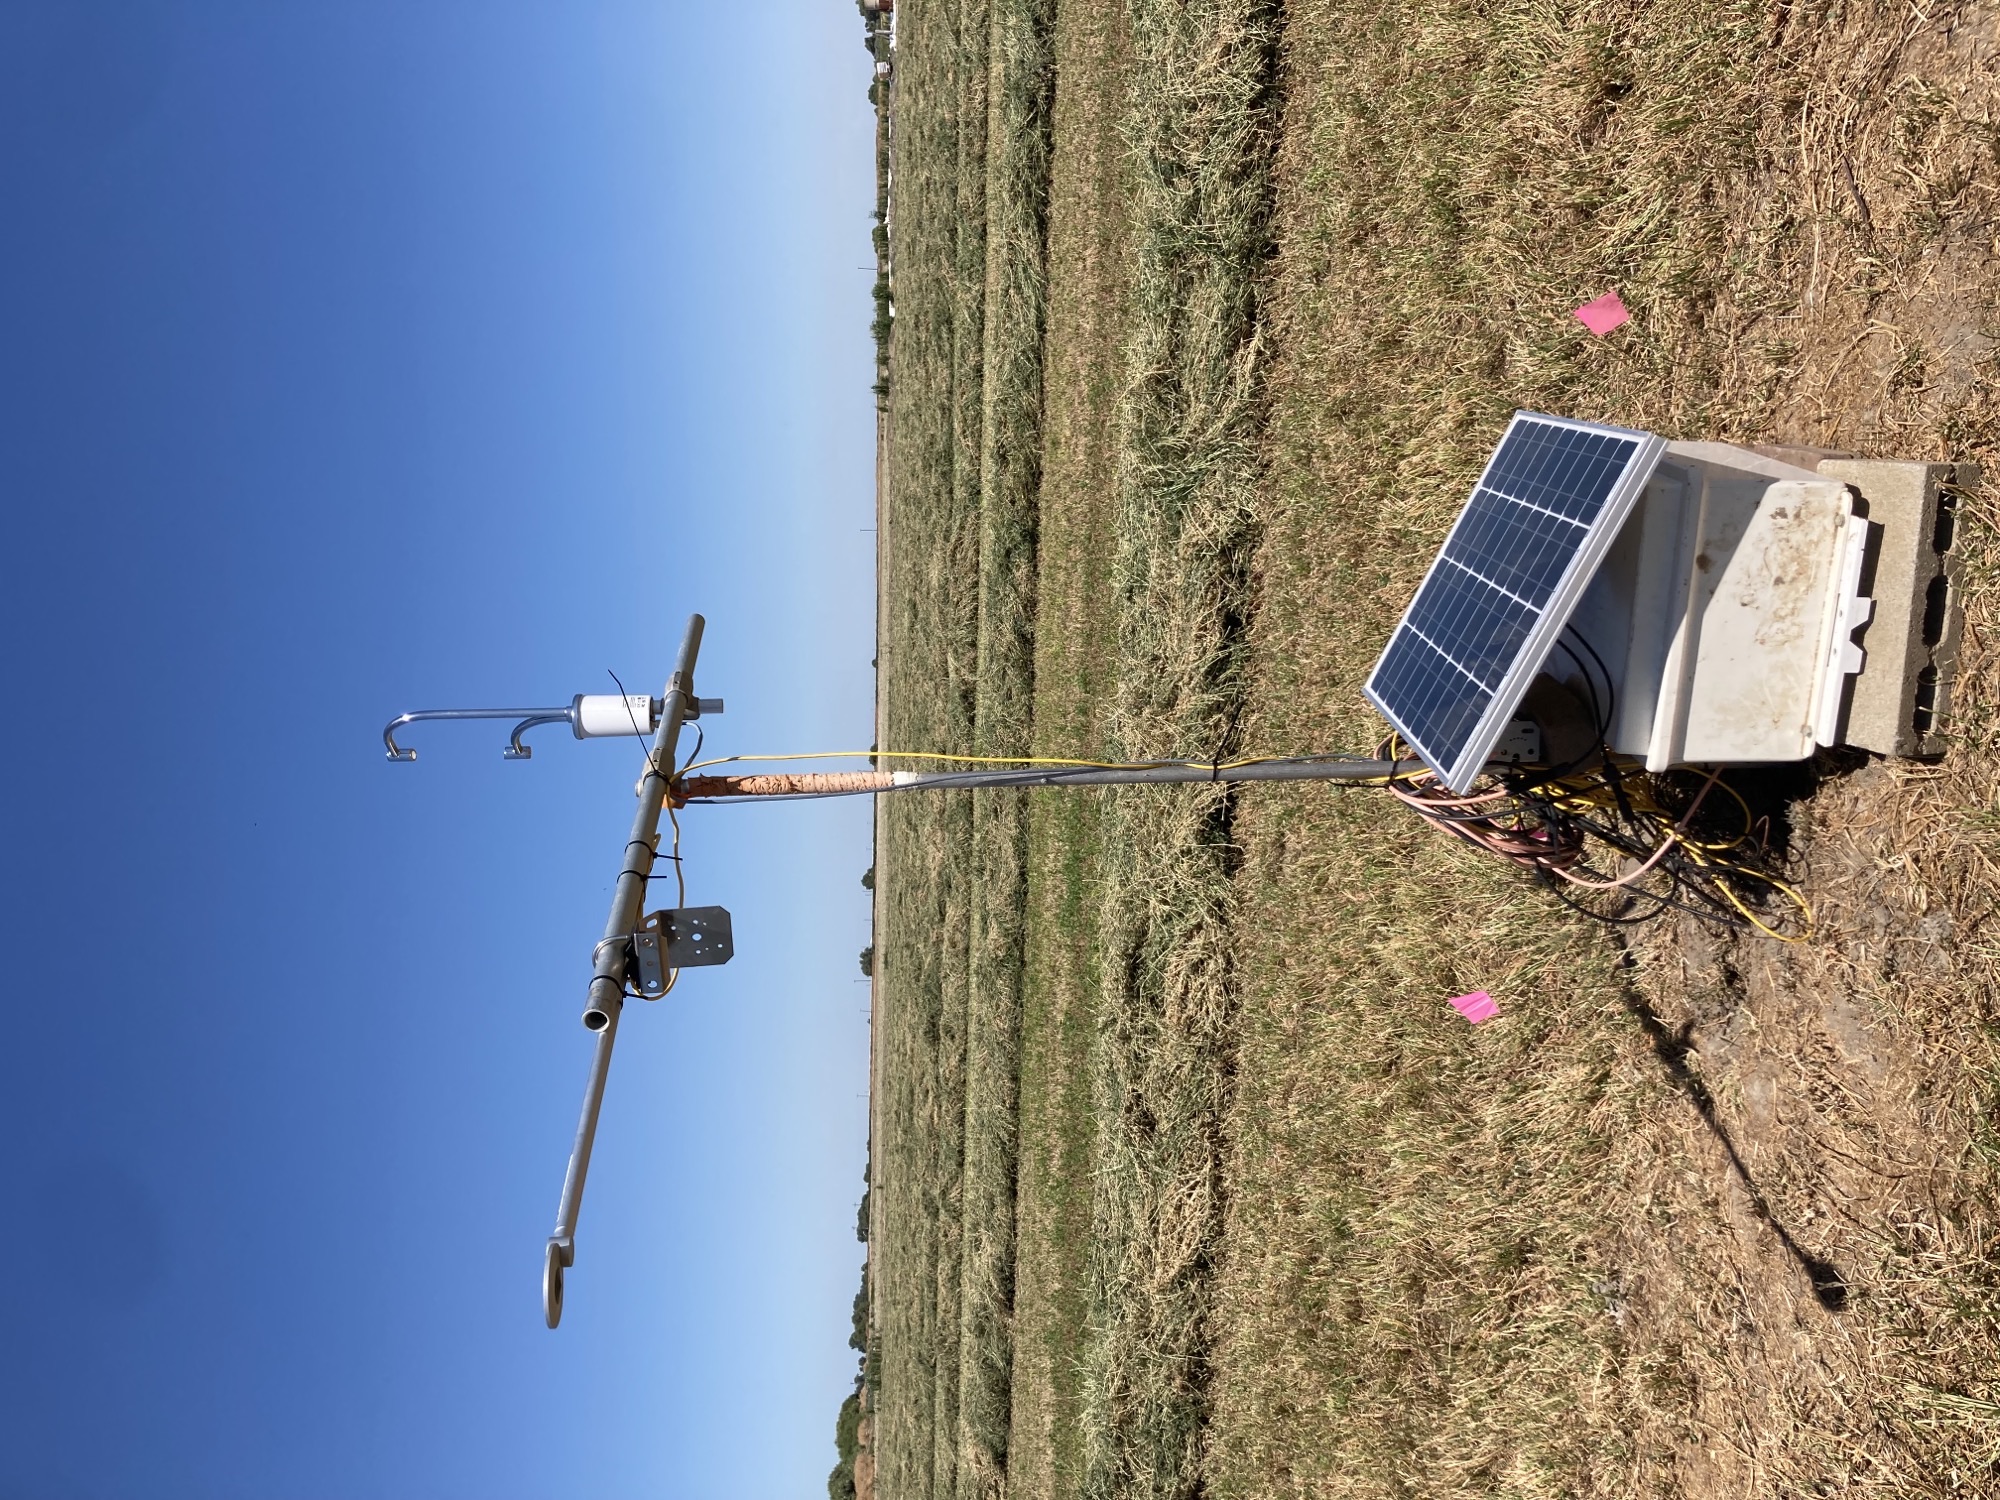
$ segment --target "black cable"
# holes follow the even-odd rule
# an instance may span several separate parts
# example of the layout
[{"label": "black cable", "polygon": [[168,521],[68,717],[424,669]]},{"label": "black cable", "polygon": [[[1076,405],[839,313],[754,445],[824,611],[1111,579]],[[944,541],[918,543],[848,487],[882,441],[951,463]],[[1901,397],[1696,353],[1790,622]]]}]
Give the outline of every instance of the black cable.
[{"label": "black cable", "polygon": [[[1614,680],[1602,658],[1586,637],[1571,624],[1565,624],[1564,633],[1573,636],[1591,657],[1604,679],[1606,691],[1606,714],[1600,733],[1600,737],[1607,737],[1615,723],[1616,707],[1616,689]],[[1576,660],[1572,652],[1572,659]]]},{"label": "black cable", "polygon": [[[929,785],[935,790],[983,790],[1017,788],[1060,787],[1079,781],[1087,785],[1111,785],[1116,783],[1082,780],[1103,775],[1107,770],[1177,768],[1211,772],[1209,780],[1233,784],[1237,779],[1225,773],[1253,766],[1315,766],[1350,761],[1352,757],[1328,754],[1291,757],[1263,757],[1231,763],[1194,760],[1167,760],[1131,763],[1128,767],[1092,764],[1053,767],[1027,766],[1010,770],[925,773],[934,776],[961,776],[982,778],[975,784],[948,786]],[[873,795],[906,788],[902,787],[870,787],[844,791],[815,791],[784,794],[762,793],[732,797],[696,797],[688,799],[690,803],[754,801],[761,802],[838,796]],[[1336,784],[1348,786],[1379,785],[1371,780],[1330,778]]]},{"label": "black cable", "polygon": [[1604,705],[1600,703],[1594,680],[1587,665],[1570,647],[1567,642],[1559,637],[1555,644],[1577,667],[1582,679],[1590,710],[1593,729],[1598,743],[1603,743],[1609,731],[1611,721]]},{"label": "black cable", "polygon": [[1642,895],[1658,903],[1651,911],[1615,916],[1593,910],[1568,893],[1560,879],[1549,883],[1559,901],[1587,918],[1608,925],[1631,925],[1655,919],[1668,909],[1678,910],[1700,919],[1716,922],[1722,921],[1713,910],[1705,909],[1651,891],[1634,891],[1633,894]]},{"label": "black cable", "polygon": [[645,734],[640,728],[630,702],[632,695],[626,692],[622,683],[615,672],[607,667],[607,673],[612,676],[633,727],[634,734],[644,746],[651,774],[661,775],[663,780],[668,779],[661,772],[651,744],[647,742]]},{"label": "black cable", "polygon": [[1607,737],[1616,718],[1615,687],[1599,655],[1586,639],[1572,627],[1566,626],[1565,633],[1574,634],[1604,674],[1607,702],[1599,704],[1594,682],[1587,666],[1559,635],[1555,644],[1576,664],[1583,681],[1588,702],[1565,683],[1550,678],[1582,706],[1588,706],[1596,741],[1575,758],[1563,765],[1543,770],[1528,785],[1543,784],[1568,776],[1586,764],[1596,755],[1610,756]]}]

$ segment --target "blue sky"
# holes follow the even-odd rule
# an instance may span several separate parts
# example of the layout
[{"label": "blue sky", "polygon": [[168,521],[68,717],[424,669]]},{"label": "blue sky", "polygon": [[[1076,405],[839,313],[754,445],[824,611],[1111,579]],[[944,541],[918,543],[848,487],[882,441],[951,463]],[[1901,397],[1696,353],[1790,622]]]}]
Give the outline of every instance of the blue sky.
[{"label": "blue sky", "polygon": [[0,1246],[0,1498],[813,1495],[832,1463],[831,1422],[855,1368],[846,1342],[866,1133],[866,800],[685,814],[690,902],[734,909],[738,957],[625,1016],[561,1330],[542,1327],[538,1278],[590,1052],[578,1012],[631,812],[637,748],[540,730],[533,762],[502,762],[503,725],[417,730],[418,764],[386,763],[379,729],[405,708],[565,701],[577,691],[659,691],[690,610],[709,618],[698,686],[730,707],[707,725],[711,752],[865,746],[872,736],[871,115],[858,16],[845,0],[735,7],[651,3],[0,3],[0,600],[12,711],[4,742],[6,1044],[0,1048],[0,1190],[16,1215]]}]

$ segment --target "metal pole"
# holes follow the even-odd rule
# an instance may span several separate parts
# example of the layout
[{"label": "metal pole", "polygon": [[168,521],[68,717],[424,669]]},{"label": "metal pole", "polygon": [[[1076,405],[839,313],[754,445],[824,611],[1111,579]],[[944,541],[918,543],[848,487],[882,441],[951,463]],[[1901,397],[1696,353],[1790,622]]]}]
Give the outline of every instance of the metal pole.
[{"label": "metal pole", "polygon": [[1226,763],[1179,762],[1104,768],[1031,767],[993,772],[891,773],[897,780],[893,789],[950,789],[1017,786],[1126,785],[1208,783],[1234,784],[1251,782],[1301,780],[1326,781],[1371,780],[1421,770],[1422,762],[1327,757],[1278,759],[1231,766]]},{"label": "metal pole", "polygon": [[689,777],[680,789],[689,799],[708,799],[875,794],[899,791],[1202,783],[1229,784],[1268,781],[1343,781],[1380,779],[1421,770],[1422,762],[1319,757],[1278,759],[1242,764],[1177,761],[1114,767],[1042,767],[936,772],[884,771]]},{"label": "metal pole", "polygon": [[563,1314],[564,1271],[574,1264],[574,1237],[624,995],[627,937],[638,927],[655,854],[661,808],[675,767],[679,730],[695,707],[694,670],[705,623],[701,614],[691,615],[673,675],[668,683],[647,770],[638,788],[640,806],[633,822],[603,939],[596,947],[583,1022],[597,1036],[580,1119],[563,1186],[556,1226],[546,1245],[543,1287],[546,1323],[553,1330]]}]

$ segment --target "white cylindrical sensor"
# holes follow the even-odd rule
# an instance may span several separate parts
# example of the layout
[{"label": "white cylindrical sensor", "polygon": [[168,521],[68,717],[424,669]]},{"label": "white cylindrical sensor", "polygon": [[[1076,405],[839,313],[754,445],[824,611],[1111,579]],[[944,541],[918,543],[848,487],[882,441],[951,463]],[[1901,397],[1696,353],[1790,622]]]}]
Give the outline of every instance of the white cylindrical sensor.
[{"label": "white cylindrical sensor", "polygon": [[572,704],[572,726],[576,738],[592,737],[650,735],[657,726],[652,698],[642,695],[577,695]]}]

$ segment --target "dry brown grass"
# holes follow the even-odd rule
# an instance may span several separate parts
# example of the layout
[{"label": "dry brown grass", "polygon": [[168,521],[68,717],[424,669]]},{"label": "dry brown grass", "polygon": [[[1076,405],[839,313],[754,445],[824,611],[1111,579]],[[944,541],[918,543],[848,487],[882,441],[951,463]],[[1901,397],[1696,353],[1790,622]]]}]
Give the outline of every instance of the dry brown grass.
[{"label": "dry brown grass", "polygon": [[[957,796],[886,807],[878,859],[895,897],[880,916],[877,964],[882,986],[879,1139],[871,1149],[879,1230],[870,1250],[879,1312],[870,1362],[880,1398],[875,1436],[881,1494],[950,1497],[956,1490],[966,1049],[971,883],[961,857],[970,840],[970,798]],[[950,0],[916,0],[901,12],[894,145],[895,305],[889,421],[887,607],[882,655],[885,732],[893,738],[959,752],[971,749],[977,661],[977,432],[968,450],[959,415],[978,406],[977,365],[966,368],[967,317],[977,312],[985,269],[968,288],[959,275],[963,62],[958,51],[962,6]]]},{"label": "dry brown grass", "polygon": [[[1121,755],[1227,755],[1235,749],[1243,696],[1243,627],[1250,605],[1261,404],[1260,277],[1269,244],[1276,8],[1235,3],[1137,4],[1128,9],[1133,48],[1124,126],[1132,170],[1132,276],[1119,430],[1113,745]],[[1188,1496],[1202,1488],[1213,1267],[1222,1236],[1223,1121],[1229,1105],[1234,1001],[1231,797],[1220,788],[1124,791],[1107,799],[1097,942],[1101,965],[1092,1100],[1097,1132],[1093,1164],[1090,1342],[1084,1356],[1082,1494]]]},{"label": "dry brown grass", "polygon": [[[876,1156],[907,1211],[884,1263],[883,1493],[987,1493],[1066,1494],[1975,1495],[2000,1491],[2000,1283],[1991,1246],[2000,1170],[1993,915],[2000,838],[2000,722],[1991,495],[1968,500],[1969,621],[1954,752],[1934,769],[1837,764],[1792,810],[1791,849],[1823,934],[1803,951],[1660,925],[1627,946],[1367,795],[1301,788],[1030,803],[1025,898],[1005,862],[1021,831],[955,798],[892,819],[889,992],[906,1000],[882,1079],[898,1137]],[[1623,3],[1293,0],[1273,68],[1263,6],[1127,6],[1123,22],[1058,6],[1046,423],[1034,520],[1033,740],[1038,751],[1355,748],[1377,733],[1357,686],[1508,410],[1521,404],[1706,437],[1816,442],[1902,456],[1994,457],[1995,36],[1988,12]],[[987,446],[995,343],[966,344],[972,264],[962,238],[967,105],[945,63],[914,65],[930,0],[907,0],[902,101],[930,89],[932,123],[899,140],[899,254],[947,272],[898,291],[899,534],[887,669],[895,732],[944,749],[1018,734],[1020,698],[980,697],[996,663],[1021,655],[983,610],[1031,594],[1022,558],[981,535],[1007,461]],[[1007,903],[1026,906],[1013,1200],[987,1166],[1011,1080],[975,1034],[1006,1035]],[[1590,340],[1568,309],[1615,284],[1637,316],[1609,341]],[[1474,986],[1499,995],[1505,1019],[1471,1031],[1441,1003]],[[1009,1345],[1005,1447],[969,1393],[991,1394],[1000,1335]],[[1010,1219],[1019,1238],[1004,1329],[992,1257]],[[997,239],[993,158],[981,157],[987,253]],[[989,318],[1003,287],[982,259],[976,301]]]},{"label": "dry brown grass", "polygon": [[[1061,6],[1053,32],[1057,79],[1049,209],[1049,305],[1037,575],[1034,747],[1038,754],[1102,753],[1112,690],[1114,512],[1104,499],[1115,488],[1117,407],[1129,256],[1120,125],[1130,51],[1118,8]],[[1076,1493],[1082,1471],[1082,1363],[1088,1346],[1092,1125],[1090,1063],[1099,986],[1095,929],[1100,894],[1102,795],[1057,794],[1025,798],[1029,830],[1020,1098],[1021,1135],[1009,1494],[1039,1500]]]},{"label": "dry brown grass", "polygon": [[[984,318],[981,387],[977,688],[973,743],[981,755],[1029,754],[1034,683],[1035,567],[1041,473],[1042,375],[1051,85],[1050,0],[1009,0],[991,6],[986,89]],[[964,1500],[997,1500],[1007,1480],[1012,1412],[1020,1061],[1028,809],[1020,798],[1002,792],[974,794],[971,860],[975,891],[970,949],[959,1388],[959,1496]]]},{"label": "dry brown grass", "polygon": [[[884,748],[1022,754],[1032,700],[1035,518],[1039,486],[1044,208],[1048,162],[1047,0],[921,0],[902,11],[896,90],[895,290],[889,469],[885,517]],[[885,1492],[980,1500],[999,1496],[1009,1449],[1025,811],[1015,800],[959,795],[889,806],[882,821],[883,884],[894,893],[879,922],[882,1038],[875,1190],[884,1228],[875,1245],[880,1313],[871,1364],[881,1392],[877,1437]]]},{"label": "dry brown grass", "polygon": [[[1823,935],[1806,950],[1659,925],[1628,948],[1370,802],[1302,792],[1245,799],[1242,950],[1245,984],[1211,1481],[1228,1493],[1726,1495],[1991,1493],[2000,1486],[1994,1228],[1995,974],[1981,926],[1993,904],[1992,532],[1964,540],[1973,579],[1960,742],[1938,769],[1838,765],[1795,811],[1792,850]],[[1292,9],[1263,593],[1254,633],[1255,740],[1282,749],[1361,742],[1376,731],[1357,687],[1507,410],[1521,404],[1699,436],[1823,443],[1900,456],[1981,457],[1995,442],[1989,392],[1993,217],[1991,22],[1855,6],[1810,15],[1698,6],[1319,6]],[[1600,344],[1568,319],[1568,309],[1616,284],[1635,323]],[[1506,1018],[1472,1033],[1442,1003],[1475,986],[1499,996]]]}]

